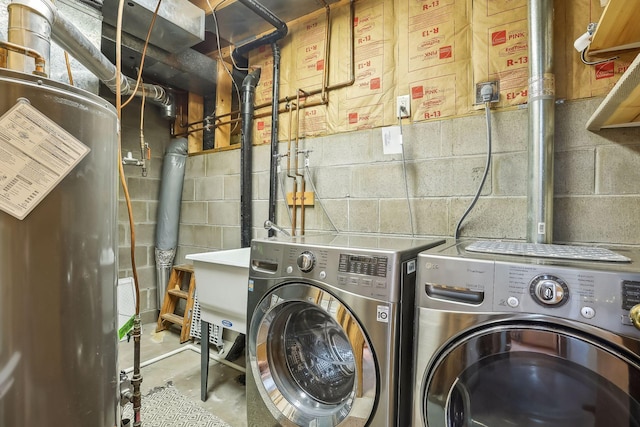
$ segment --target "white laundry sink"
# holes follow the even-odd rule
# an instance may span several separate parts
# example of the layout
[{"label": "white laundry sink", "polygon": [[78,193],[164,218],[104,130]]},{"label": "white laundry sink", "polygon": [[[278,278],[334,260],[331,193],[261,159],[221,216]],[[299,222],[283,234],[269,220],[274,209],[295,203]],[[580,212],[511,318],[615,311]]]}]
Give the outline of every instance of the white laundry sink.
[{"label": "white laundry sink", "polygon": [[249,265],[250,259],[250,247],[238,249],[186,255],[186,259],[193,261],[196,280],[197,296],[201,312],[201,320],[221,326],[241,333],[246,334],[246,319]]}]

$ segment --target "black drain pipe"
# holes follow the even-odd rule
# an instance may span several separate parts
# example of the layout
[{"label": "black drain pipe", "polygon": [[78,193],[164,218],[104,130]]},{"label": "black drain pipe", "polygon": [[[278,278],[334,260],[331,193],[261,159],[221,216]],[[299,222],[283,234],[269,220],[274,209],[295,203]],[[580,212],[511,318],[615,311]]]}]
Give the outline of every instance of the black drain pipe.
[{"label": "black drain pipe", "polygon": [[[237,0],[242,4],[269,23],[276,29],[272,32],[238,47],[233,50],[232,57],[236,66],[235,72],[248,66],[248,60],[244,55],[254,49],[264,45],[271,44],[274,58],[273,71],[273,90],[271,143],[269,219],[275,223],[275,203],[277,196],[277,176],[276,172],[278,132],[278,108],[280,72],[280,53],[277,41],[285,37],[288,32],[288,28],[285,22],[280,19],[268,9],[254,0]],[[258,69],[257,77],[250,78],[250,73],[243,81],[241,99],[241,111],[243,131],[243,139],[241,157],[241,246],[246,247],[250,246],[252,221],[251,206],[252,197],[251,178],[252,167],[251,146],[253,138],[252,134],[255,90],[260,74]],[[274,231],[270,229],[269,233],[270,237]],[[249,107],[246,102],[252,102]],[[251,85],[255,79],[255,84]]]},{"label": "black drain pipe", "polygon": [[[241,248],[250,246],[252,231],[252,158],[253,124],[255,89],[260,77],[260,68],[245,77],[242,84],[241,103],[242,133],[241,160]],[[273,88],[274,93],[279,90],[279,50],[275,42],[286,36],[288,29],[286,23],[280,19],[261,4],[253,0],[237,0],[242,4],[276,28],[273,32],[235,48],[232,53],[232,58],[237,68],[234,67],[234,76],[239,68],[248,68],[248,60],[244,55],[254,49],[264,45],[271,44],[274,52],[274,65]],[[278,115],[278,95],[273,97],[272,116],[276,118],[272,121],[272,146],[271,175],[275,174],[274,167],[273,145],[277,154]],[[225,359],[232,360],[241,352],[244,346],[244,334],[239,334]],[[272,187],[276,186],[271,182],[270,187],[270,204],[272,196]],[[273,200],[275,213],[275,196]],[[269,208],[271,217],[271,203]],[[276,61],[276,50],[278,57]]]},{"label": "black drain pipe", "polygon": [[240,179],[241,191],[241,202],[240,206],[241,224],[241,247],[246,247],[250,246],[252,230],[252,156],[253,122],[255,94],[255,90],[261,75],[261,69],[256,69],[245,77],[242,84],[241,93],[241,109],[242,131],[241,154],[241,175]]},{"label": "black drain pipe", "polygon": [[254,0],[237,0],[242,4],[276,28],[274,31],[238,47],[232,53],[232,57],[235,63],[241,68],[246,68],[248,61],[243,55],[254,49],[261,46],[274,43],[286,36],[288,29],[287,24],[280,19],[264,6]]},{"label": "black drain pipe", "polygon": [[[272,43],[273,61],[273,78],[272,101],[272,117],[271,140],[271,154],[269,204],[268,211],[268,218],[272,223],[277,224],[276,211],[276,206],[278,186],[277,164],[278,160],[278,147],[279,107],[278,101],[280,95],[279,91],[280,69],[280,50],[278,44],[275,42]],[[268,232],[269,237],[274,236],[276,232],[272,227]]]}]

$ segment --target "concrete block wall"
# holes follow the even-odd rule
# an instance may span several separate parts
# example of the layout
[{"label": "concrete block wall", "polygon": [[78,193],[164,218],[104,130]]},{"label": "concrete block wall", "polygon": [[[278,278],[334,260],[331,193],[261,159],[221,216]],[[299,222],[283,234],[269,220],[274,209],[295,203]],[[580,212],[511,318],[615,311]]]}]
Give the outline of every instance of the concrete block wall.
[{"label": "concrete block wall", "polygon": [[[179,234],[179,250],[176,258],[183,260],[185,255],[191,253],[206,252],[214,250],[240,248],[240,150],[230,150],[212,154],[191,156],[187,159],[187,163],[182,198],[182,204]],[[263,163],[258,160],[257,165]]]},{"label": "concrete block wall", "polygon": [[[306,232],[333,231],[333,224],[341,232],[376,233],[410,235],[412,221],[415,235],[452,237],[457,222],[475,194],[485,166],[487,146],[485,116],[479,114],[461,118],[404,125],[405,167],[403,171],[402,155],[383,155],[380,128],[301,140],[300,149],[309,150],[310,177],[328,216],[317,202],[306,210]],[[635,212],[640,203],[640,129],[634,128],[604,130],[596,133],[586,131],[584,125],[601,100],[591,99],[556,105],[554,241],[560,243],[598,243],[640,245],[640,223]],[[178,252],[175,263],[183,263],[187,254],[240,247],[240,151],[236,149],[188,157],[182,199]],[[528,112],[525,108],[492,113],[493,148],[490,171],[479,201],[464,223],[461,237],[516,239],[525,239],[527,206],[527,132]],[[153,106],[147,105],[145,117],[146,137],[151,146],[153,157],[148,177],[141,177],[139,168],[125,166],[133,204],[137,238],[136,257],[142,292],[141,301],[144,322],[155,321],[156,314],[154,240],[157,204],[163,153],[170,141],[167,123],[160,118]],[[253,192],[253,237],[267,237],[263,224],[268,215],[270,146],[254,146]],[[123,152],[132,151],[138,157],[139,100],[123,116]],[[130,237],[125,206],[121,196],[119,215],[120,247],[120,277],[130,276]],[[282,227],[291,228],[280,189],[276,220]],[[412,217],[410,222],[405,186],[405,169]],[[284,180],[285,191],[292,191],[290,180]],[[281,143],[278,151],[286,153],[286,143]],[[313,191],[309,182],[306,191]]]},{"label": "concrete block wall", "polygon": [[[404,169],[401,155],[383,155],[380,128],[301,140],[300,149],[311,150],[309,158],[310,177],[328,214],[317,203],[306,210],[306,233],[332,230],[334,225],[339,231],[407,235],[413,234],[421,236],[452,236],[457,222],[473,198],[484,171],[487,148],[485,115],[403,125],[405,156]],[[640,205],[640,130],[636,128],[610,129],[595,133],[586,131],[585,124],[602,99],[589,99],[556,104],[554,243],[598,243],[632,245],[640,245],[640,223],[635,211]],[[526,236],[527,206],[527,137],[528,113],[526,108],[492,113],[492,131],[493,141],[491,167],[480,199],[463,224],[461,237],[525,240]],[[184,192],[178,258],[182,260],[189,253],[236,248],[240,245],[239,178],[239,150],[235,150],[189,157]],[[266,145],[254,147],[254,187],[253,236],[266,238],[267,232],[261,227],[268,214],[269,176],[268,172],[270,148]],[[280,190],[276,221],[285,228],[291,228]],[[292,191],[291,179],[285,181],[286,192]],[[406,200],[405,171],[411,209]],[[280,143],[279,152],[286,153],[287,146]]]},{"label": "concrete block wall", "polygon": [[[140,289],[140,309],[143,323],[156,322],[158,310],[156,299],[155,236],[156,220],[163,158],[165,150],[171,141],[169,131],[169,123],[161,118],[156,106],[148,103],[145,105],[144,126],[145,139],[151,149],[152,158],[148,165],[147,177],[142,176],[140,167],[129,165],[124,166],[135,225],[135,238],[136,242],[135,259]],[[119,193],[118,218],[119,244],[119,278],[133,276],[131,260],[131,237],[128,214],[122,186],[120,184]],[[135,99],[122,112],[122,151],[123,157],[130,150],[134,158],[140,158],[140,99]]]}]

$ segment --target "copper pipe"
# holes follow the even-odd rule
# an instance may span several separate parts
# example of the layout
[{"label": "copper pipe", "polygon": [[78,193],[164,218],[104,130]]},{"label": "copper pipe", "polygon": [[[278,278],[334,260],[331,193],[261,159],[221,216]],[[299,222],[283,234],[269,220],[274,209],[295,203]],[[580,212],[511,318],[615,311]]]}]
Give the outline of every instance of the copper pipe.
[{"label": "copper pipe", "polygon": [[[202,120],[195,121],[190,123],[182,123],[182,115],[180,118],[179,126],[183,128],[187,128],[192,126],[214,120],[218,117],[215,116],[208,116],[206,117]],[[240,121],[239,117],[236,121]]]},{"label": "copper pipe", "polygon": [[[236,111],[231,111],[231,112],[220,115],[214,115],[213,118],[216,119],[222,118],[228,116],[234,115],[234,114],[238,115],[240,114],[240,110],[234,110]],[[269,105],[271,105],[270,103]]]},{"label": "copper pipe", "polygon": [[67,51],[64,51],[65,62],[68,76],[69,80],[69,84],[72,86],[74,86],[73,78],[72,73],[69,55]]},{"label": "copper pipe", "polygon": [[296,236],[297,235],[296,231],[297,223],[297,198],[296,196],[298,187],[297,182],[297,180],[294,176],[293,185],[292,210],[292,231],[291,236]]},{"label": "copper pipe", "polygon": [[[287,160],[287,177],[292,178],[293,180],[292,212],[292,230],[291,235],[296,236],[297,218],[297,205],[296,201],[297,185],[297,178],[295,174],[293,176],[291,173],[291,158],[292,128],[293,114],[291,104],[289,104],[289,126],[288,133]],[[296,110],[298,110],[298,106],[296,103]],[[284,196],[286,201],[286,194],[282,196]]]},{"label": "copper pipe", "polygon": [[207,130],[215,129],[221,126],[233,124],[241,121],[241,117],[224,122],[220,122],[197,128],[188,130],[185,132],[178,134],[172,133],[171,136],[174,137],[178,137],[187,136],[192,133],[199,132]]},{"label": "copper pipe", "polygon": [[[304,174],[301,174],[299,171],[298,161],[300,152],[299,151],[300,122],[300,92],[304,93],[300,88],[297,93],[296,102],[296,131],[294,151],[295,156],[294,163],[294,170],[296,176],[300,177],[301,184],[302,190],[302,194],[300,208],[300,235],[304,235],[305,214],[304,193],[305,189],[305,185]],[[294,200],[297,200],[297,192],[294,192]]]},{"label": "copper pipe", "polygon": [[300,235],[304,235],[305,233],[305,196],[304,196],[306,189],[306,183],[303,176],[301,183],[301,209],[300,230]]},{"label": "copper pipe", "polygon": [[321,98],[323,101],[326,100],[326,88],[329,76],[328,74],[329,66],[330,50],[331,28],[331,11],[329,5],[323,0],[321,1],[325,4],[326,16],[326,20],[325,43],[324,58],[323,65],[324,69],[322,85],[322,89]]},{"label": "copper pipe", "polygon": [[[350,1],[350,52],[351,60],[350,75],[349,79],[343,82],[332,85],[327,85],[329,74],[330,38],[331,21],[330,8],[324,1],[327,14],[327,29],[325,37],[325,60],[322,87],[305,92],[306,97],[310,97],[321,93],[321,100],[307,103],[300,107],[296,106],[296,108],[308,108],[328,104],[326,93],[335,90],[350,86],[355,83],[355,44],[354,39],[355,33],[353,23],[355,16],[355,5],[354,1]],[[273,102],[267,102],[253,106],[255,111],[264,108],[273,106]],[[277,105],[290,102],[295,96],[286,96],[279,99]],[[214,116],[214,120],[224,117],[239,114],[239,110],[216,116]],[[254,114],[254,119],[271,116],[273,112],[269,111],[264,113]],[[277,113],[282,114],[290,111],[287,105],[283,108],[279,108]],[[188,135],[188,132],[174,136],[181,136]],[[234,123],[236,120],[220,124]],[[180,123],[181,127],[188,127]],[[297,92],[296,99],[300,95]],[[195,122],[192,124],[197,124],[202,122]]]},{"label": "copper pipe", "polygon": [[[312,102],[306,103],[299,108],[303,108],[302,109],[323,105],[327,105],[329,100],[325,101],[319,100],[318,101],[314,101]],[[255,119],[269,116],[272,113],[269,112],[265,113],[261,113],[254,115]],[[289,111],[286,109],[281,109],[280,108],[279,113],[285,113]]]},{"label": "copper pipe", "polygon": [[[354,39],[355,35],[354,27],[353,23],[355,18],[355,2],[352,0],[350,3],[350,50],[351,62],[350,75],[349,79],[343,82],[331,85],[324,86],[329,82],[324,82],[323,87],[311,90],[307,92],[307,96],[311,96],[328,92],[350,86],[355,83],[355,43]],[[286,96],[279,99],[277,104],[288,102],[294,98],[294,96]],[[271,106],[273,102],[268,102],[254,106],[256,110]],[[325,65],[325,72],[328,77],[328,66]],[[317,105],[322,105],[328,103],[323,100],[322,104],[314,104]],[[309,104],[304,107],[309,107],[313,105]],[[264,116],[255,116],[259,118]],[[328,27],[326,31],[330,31]],[[328,50],[328,45],[326,51]]]},{"label": "copper pipe", "polygon": [[295,153],[294,162],[294,172],[296,176],[301,176],[298,171],[298,159],[299,155],[298,151],[299,139],[300,117],[300,94],[301,90],[299,89],[297,93],[296,100],[296,129],[294,149],[294,155]]},{"label": "copper pipe", "polygon": [[43,55],[35,50],[13,43],[5,41],[0,41],[0,47],[1,47],[7,50],[22,54],[30,57],[34,59],[35,63],[35,70],[32,74],[38,75],[42,77],[47,77],[45,70],[46,61]]}]

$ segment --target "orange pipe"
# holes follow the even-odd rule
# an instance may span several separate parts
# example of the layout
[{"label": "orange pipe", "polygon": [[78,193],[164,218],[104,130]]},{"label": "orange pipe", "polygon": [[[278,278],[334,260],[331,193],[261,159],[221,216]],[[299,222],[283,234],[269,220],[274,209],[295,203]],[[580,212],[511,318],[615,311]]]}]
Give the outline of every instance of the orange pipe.
[{"label": "orange pipe", "polygon": [[6,41],[0,41],[0,47],[1,47],[7,50],[22,54],[30,57],[34,59],[35,63],[35,69],[34,74],[44,77],[48,77],[45,73],[45,69],[46,61],[44,57],[40,53],[33,49],[32,49]]}]

